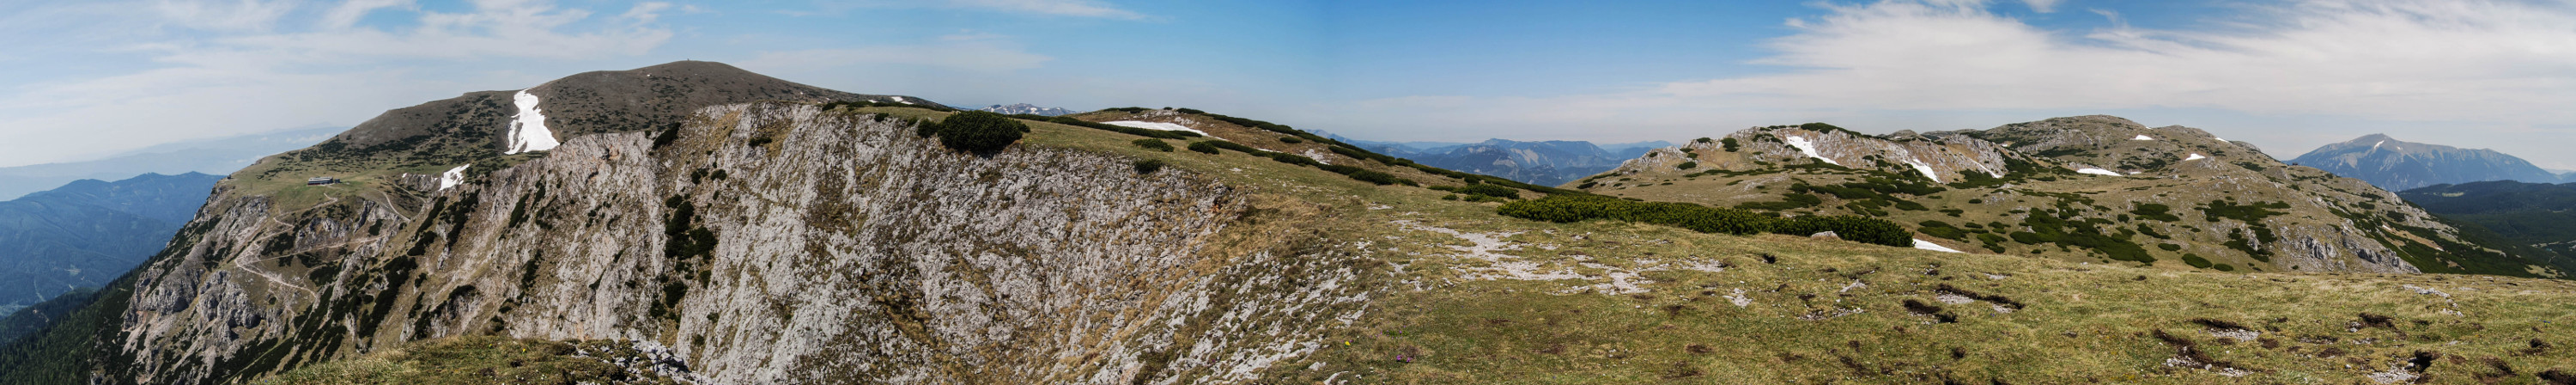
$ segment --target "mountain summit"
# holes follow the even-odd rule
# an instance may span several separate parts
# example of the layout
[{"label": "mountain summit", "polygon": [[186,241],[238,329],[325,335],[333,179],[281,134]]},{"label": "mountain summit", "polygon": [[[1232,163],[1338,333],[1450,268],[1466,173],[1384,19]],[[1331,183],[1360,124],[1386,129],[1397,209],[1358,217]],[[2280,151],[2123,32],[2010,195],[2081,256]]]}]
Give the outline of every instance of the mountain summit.
[{"label": "mountain summit", "polygon": [[2560,176],[2540,168],[2522,159],[2490,149],[2465,149],[2448,146],[2400,141],[2383,134],[2372,134],[2349,141],[2325,145],[2291,160],[2296,164],[2320,169],[2342,176],[2360,179],[2387,190],[2398,191],[2439,184],[2453,184],[2482,181],[2510,180],[2533,183],[2555,183],[2561,180]]}]

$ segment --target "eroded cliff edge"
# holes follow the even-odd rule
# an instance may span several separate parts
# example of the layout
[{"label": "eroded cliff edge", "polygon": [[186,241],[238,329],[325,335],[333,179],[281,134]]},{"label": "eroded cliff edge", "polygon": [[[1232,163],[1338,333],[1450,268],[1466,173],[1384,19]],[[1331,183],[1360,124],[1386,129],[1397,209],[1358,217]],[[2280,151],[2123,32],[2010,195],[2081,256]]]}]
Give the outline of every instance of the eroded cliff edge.
[{"label": "eroded cliff edge", "polygon": [[873,114],[825,112],[810,103],[771,102],[706,107],[674,130],[577,136],[544,155],[499,165],[460,184],[412,183],[371,196],[336,196],[309,210],[271,208],[272,197],[222,190],[166,257],[141,271],[121,350],[138,361],[132,381],[154,383],[222,382],[426,338],[478,333],[554,339],[625,339],[664,342],[689,357],[699,376],[727,383],[822,382],[860,378],[905,382],[1200,382],[1248,379],[1277,361],[1315,350],[1322,330],[1358,318],[1374,285],[1357,247],[1325,239],[1304,225],[1326,215],[1296,200],[1237,191],[1214,179],[1176,170],[1139,175],[1126,158],[1069,150],[1021,146],[991,154],[954,153],[914,134],[914,121]]}]

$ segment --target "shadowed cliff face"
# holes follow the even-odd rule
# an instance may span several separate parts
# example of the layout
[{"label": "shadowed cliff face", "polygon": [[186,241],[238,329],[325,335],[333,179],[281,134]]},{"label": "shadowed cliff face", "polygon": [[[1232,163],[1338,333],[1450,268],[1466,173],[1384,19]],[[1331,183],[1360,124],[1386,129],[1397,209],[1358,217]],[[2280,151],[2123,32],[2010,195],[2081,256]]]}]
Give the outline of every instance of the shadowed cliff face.
[{"label": "shadowed cliff face", "polygon": [[226,194],[214,199],[218,214],[192,225],[185,253],[148,267],[127,326],[125,353],[140,358],[136,380],[158,383],[233,378],[427,338],[486,332],[522,337],[664,341],[682,353],[701,376],[731,383],[859,381],[1016,383],[1248,378],[1277,360],[1313,350],[1321,328],[1356,318],[1366,295],[1346,248],[1294,229],[1314,217],[1279,199],[1240,194],[1210,179],[1174,171],[1138,176],[1125,159],[1065,150],[1013,149],[990,155],[953,153],[914,135],[909,123],[782,102],[705,108],[658,147],[653,132],[581,136],[545,155],[445,190],[402,189],[381,197],[348,197],[308,210],[270,210],[264,197]]}]

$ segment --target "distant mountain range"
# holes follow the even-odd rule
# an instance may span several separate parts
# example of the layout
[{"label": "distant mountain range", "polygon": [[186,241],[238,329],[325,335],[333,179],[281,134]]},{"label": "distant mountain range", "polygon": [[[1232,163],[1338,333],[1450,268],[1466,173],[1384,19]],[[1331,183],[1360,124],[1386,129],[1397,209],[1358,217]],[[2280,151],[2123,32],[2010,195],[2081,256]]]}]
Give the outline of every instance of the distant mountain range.
[{"label": "distant mountain range", "polygon": [[1597,145],[1587,141],[1539,141],[1531,142],[1496,139],[1473,143],[1427,142],[1382,142],[1353,139],[1328,133],[1320,134],[1373,151],[1437,167],[1501,177],[1531,184],[1554,186],[1616,168],[1624,161],[1639,156],[1652,149],[1672,146],[1671,142],[1659,141]]},{"label": "distant mountain range", "polygon": [[2292,164],[2314,167],[2342,176],[2359,179],[2391,191],[2400,191],[2433,185],[2505,180],[2540,183],[2552,183],[2566,181],[2562,175],[2542,169],[2522,159],[2489,149],[2464,149],[2448,146],[2400,141],[2381,134],[2373,134],[2350,141],[2326,145],[2293,159]]},{"label": "distant mountain range", "polygon": [[[309,128],[158,145],[94,160],[21,166],[0,168],[0,199],[12,199],[82,179],[115,180],[149,173],[176,174],[195,172],[216,175],[226,175],[251,164],[266,156],[312,145],[341,132],[346,128]],[[203,201],[188,202],[192,208]]]},{"label": "distant mountain range", "polygon": [[76,288],[102,286],[162,249],[179,228],[192,219],[221,176],[198,173],[173,175],[147,174],[113,182],[85,179],[51,190],[0,203],[0,315]]},{"label": "distant mountain range", "polygon": [[1028,114],[1046,116],[1056,116],[1072,114],[1074,111],[1062,108],[1050,107],[1043,107],[1022,103],[1007,105],[995,105],[975,110],[1007,114]]}]

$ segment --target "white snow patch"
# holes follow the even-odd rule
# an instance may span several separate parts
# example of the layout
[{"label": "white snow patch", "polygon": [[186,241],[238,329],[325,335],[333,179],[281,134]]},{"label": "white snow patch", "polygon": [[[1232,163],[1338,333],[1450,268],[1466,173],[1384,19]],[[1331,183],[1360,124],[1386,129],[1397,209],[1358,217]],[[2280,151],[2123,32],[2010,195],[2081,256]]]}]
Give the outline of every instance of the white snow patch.
[{"label": "white snow patch", "polygon": [[2147,135],[2142,134],[2137,136],[2131,139],[2134,140],[2144,140],[2151,141],[2155,139]]},{"label": "white snow patch", "polygon": [[1928,178],[1937,183],[1943,183],[1936,172],[1928,165],[1918,160],[1908,159],[1907,163]]},{"label": "white snow patch", "polygon": [[892,100],[899,103],[904,104],[910,105],[915,103],[908,101],[903,97],[899,96],[891,96]]},{"label": "white snow patch", "polygon": [[1321,164],[1330,165],[1331,163],[1322,151],[1315,149],[1307,149],[1302,155],[1316,161]]},{"label": "white snow patch", "polygon": [[1813,158],[1818,159],[1830,164],[1839,165],[1835,160],[1821,156],[1819,152],[1813,147],[1812,143],[1805,138],[1797,136],[1787,136],[1784,140],[1787,144],[1799,150],[1805,155]]},{"label": "white snow patch", "polygon": [[1913,239],[1913,247],[1917,249],[1953,253],[1963,253],[1960,251],[1945,247],[1941,245],[1923,240],[1917,239]]},{"label": "white snow patch", "polygon": [[2095,168],[2085,168],[2077,170],[2077,172],[2085,174],[2090,174],[2112,176],[2123,176],[2125,175],[2118,172]]},{"label": "white snow patch", "polygon": [[468,164],[454,168],[443,173],[440,178],[438,190],[443,191],[461,183],[464,178],[464,172],[472,165]]},{"label": "white snow patch", "polygon": [[505,154],[515,154],[533,151],[545,151],[557,147],[560,143],[546,126],[545,117],[538,107],[540,98],[524,89],[514,95],[514,103],[519,112],[511,124]]},{"label": "white snow patch", "polygon": [[2385,140],[2374,143],[2373,150],[2379,149],[2385,142]]},{"label": "white snow patch", "polygon": [[2194,160],[2198,160],[2208,158],[2201,154],[2195,153],[2191,153],[2184,161]]},{"label": "white snow patch", "polygon": [[1147,129],[1171,131],[1183,131],[1197,133],[1208,137],[1215,138],[1217,137],[1206,132],[1190,128],[1179,124],[1158,122],[1130,121],[1111,121],[1104,124]]}]

